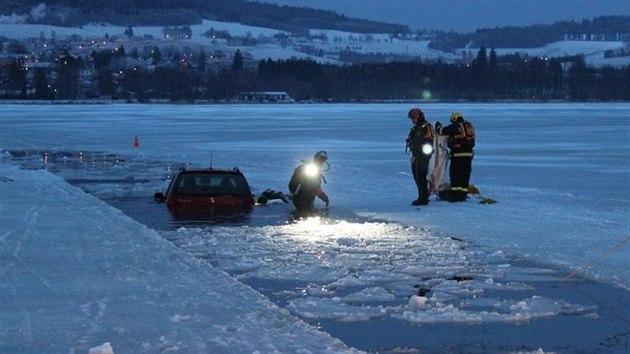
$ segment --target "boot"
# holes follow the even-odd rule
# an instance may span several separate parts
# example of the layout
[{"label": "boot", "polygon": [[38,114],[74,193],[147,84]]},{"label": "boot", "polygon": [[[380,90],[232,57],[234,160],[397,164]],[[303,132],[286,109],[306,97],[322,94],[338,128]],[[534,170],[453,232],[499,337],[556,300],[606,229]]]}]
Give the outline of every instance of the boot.
[{"label": "boot", "polygon": [[428,199],[425,199],[419,198],[415,200],[411,203],[414,206],[424,205],[428,205],[429,203]]}]

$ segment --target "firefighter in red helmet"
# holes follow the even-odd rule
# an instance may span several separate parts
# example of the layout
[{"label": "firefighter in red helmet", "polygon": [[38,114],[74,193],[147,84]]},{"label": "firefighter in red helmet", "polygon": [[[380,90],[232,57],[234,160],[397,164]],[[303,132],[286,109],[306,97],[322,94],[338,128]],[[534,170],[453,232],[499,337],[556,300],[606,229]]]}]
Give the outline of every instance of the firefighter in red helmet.
[{"label": "firefighter in red helmet", "polygon": [[424,114],[420,108],[412,108],[408,113],[408,118],[411,119],[413,125],[409,132],[406,142],[406,152],[411,151],[412,155],[410,160],[412,172],[418,193],[418,198],[414,200],[411,204],[415,206],[422,205],[427,205],[429,202],[429,191],[427,178],[429,162],[433,153],[433,148],[434,130],[431,124],[425,120]]}]

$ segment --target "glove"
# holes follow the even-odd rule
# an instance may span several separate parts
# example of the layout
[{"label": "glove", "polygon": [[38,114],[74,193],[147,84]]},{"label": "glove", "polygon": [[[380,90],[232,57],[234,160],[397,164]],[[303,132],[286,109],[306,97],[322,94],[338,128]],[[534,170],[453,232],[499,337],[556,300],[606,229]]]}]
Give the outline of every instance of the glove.
[{"label": "glove", "polygon": [[442,125],[438,120],[435,124],[435,129],[437,130],[441,129]]},{"label": "glove", "polygon": [[319,196],[321,200],[325,203],[325,207],[328,207],[329,205],[329,198],[326,193],[321,192],[323,193]]}]

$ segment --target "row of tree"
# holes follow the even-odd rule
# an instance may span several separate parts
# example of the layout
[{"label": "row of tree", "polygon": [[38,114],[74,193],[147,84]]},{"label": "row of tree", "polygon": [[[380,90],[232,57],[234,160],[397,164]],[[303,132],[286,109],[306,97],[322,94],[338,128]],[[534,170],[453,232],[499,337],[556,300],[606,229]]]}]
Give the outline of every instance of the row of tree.
[{"label": "row of tree", "polygon": [[153,72],[141,67],[113,72],[107,64],[111,59],[98,54],[94,56],[96,82],[89,96],[78,82],[78,71],[83,62],[68,56],[59,61],[55,83],[40,71],[36,71],[33,81],[34,93],[27,94],[26,72],[18,59],[14,59],[2,68],[3,81],[12,92],[3,98],[15,98],[17,91],[20,98],[67,99],[106,96],[137,99],[143,101],[152,99],[189,100],[230,100],[241,91],[286,91],[297,100],[344,101],[411,99],[463,100],[513,100],[630,101],[630,91],[626,88],[630,79],[630,65],[623,68],[596,68],[587,65],[582,57],[570,57],[558,59],[524,58],[517,55],[498,57],[493,49],[489,54],[482,48],[470,65],[421,62],[372,63],[343,66],[320,64],[310,60],[264,60],[259,62],[256,70],[245,70],[241,53],[237,51],[231,67],[216,72],[199,65],[178,65],[158,66]]}]

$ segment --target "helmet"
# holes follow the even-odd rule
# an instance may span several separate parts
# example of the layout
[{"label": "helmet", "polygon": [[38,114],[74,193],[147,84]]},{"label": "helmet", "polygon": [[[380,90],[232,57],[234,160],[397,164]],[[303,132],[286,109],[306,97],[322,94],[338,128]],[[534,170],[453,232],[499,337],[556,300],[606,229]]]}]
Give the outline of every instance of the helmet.
[{"label": "helmet", "polygon": [[412,119],[415,118],[419,119],[420,121],[424,121],[425,119],[424,114],[421,109],[417,108],[412,108],[408,113],[408,118]]},{"label": "helmet", "polygon": [[319,151],[314,155],[313,160],[318,160],[322,162],[326,162],[328,158],[327,153],[326,151]]},{"label": "helmet", "polygon": [[459,119],[463,119],[463,116],[461,112],[457,111],[455,112],[453,112],[450,117],[450,121],[454,123],[455,122],[459,120]]}]

